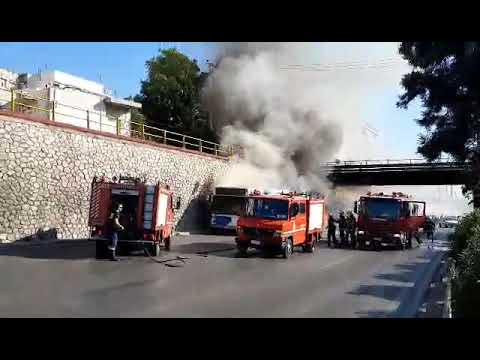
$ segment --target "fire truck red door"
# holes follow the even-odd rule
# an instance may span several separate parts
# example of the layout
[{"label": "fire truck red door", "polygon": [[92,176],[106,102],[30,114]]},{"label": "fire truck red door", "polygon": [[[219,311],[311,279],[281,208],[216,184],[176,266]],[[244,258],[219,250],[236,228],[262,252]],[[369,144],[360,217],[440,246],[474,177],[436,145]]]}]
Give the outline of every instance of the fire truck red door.
[{"label": "fire truck red door", "polygon": [[298,207],[298,214],[292,218],[293,222],[293,235],[294,245],[301,244],[305,243],[306,237],[306,224],[307,220],[306,215],[306,205],[305,201],[300,201],[295,203]]},{"label": "fire truck red door", "polygon": [[110,205],[110,192],[111,190],[109,184],[103,183],[92,183],[92,188],[90,201],[89,218],[88,226],[105,226],[108,216],[108,212]]}]

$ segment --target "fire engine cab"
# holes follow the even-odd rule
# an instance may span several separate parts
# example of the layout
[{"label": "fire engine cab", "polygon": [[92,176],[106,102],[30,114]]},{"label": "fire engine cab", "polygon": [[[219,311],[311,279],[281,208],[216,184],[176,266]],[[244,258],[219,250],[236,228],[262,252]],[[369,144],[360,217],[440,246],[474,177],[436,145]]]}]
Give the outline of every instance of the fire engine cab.
[{"label": "fire engine cab", "polygon": [[[170,241],[173,230],[174,216],[173,194],[168,185],[155,184],[149,185],[137,178],[119,176],[118,180],[115,176],[110,182],[104,176],[99,179],[95,177],[92,182],[89,217],[89,225],[91,229],[91,240],[96,241],[96,250],[98,259],[106,257],[109,238],[110,223],[109,217],[115,204],[121,203],[123,208],[119,221],[126,230],[119,232],[118,250],[127,252],[131,250],[143,249],[153,256],[157,256],[160,251],[160,246],[164,246],[165,250],[170,250]],[[180,208],[180,199],[177,200],[176,209]]]},{"label": "fire engine cab", "polygon": [[256,191],[247,197],[246,212],[239,219],[237,223],[237,236],[235,240],[240,253],[245,255],[249,247],[263,250],[269,253],[280,253],[287,259],[293,252],[294,246],[301,246],[305,252],[313,252],[317,243],[320,239],[328,221],[328,215],[324,198],[302,194],[290,193],[271,194],[267,195]]},{"label": "fire engine cab", "polygon": [[361,248],[368,247],[375,249],[380,249],[382,245],[389,245],[394,246],[401,250],[412,247],[412,237],[417,237],[420,230],[424,225],[426,219],[425,210],[425,202],[416,200],[410,196],[399,192],[395,192],[391,194],[377,193],[371,193],[369,192],[354,203],[354,212],[358,213],[357,230],[357,240]]}]

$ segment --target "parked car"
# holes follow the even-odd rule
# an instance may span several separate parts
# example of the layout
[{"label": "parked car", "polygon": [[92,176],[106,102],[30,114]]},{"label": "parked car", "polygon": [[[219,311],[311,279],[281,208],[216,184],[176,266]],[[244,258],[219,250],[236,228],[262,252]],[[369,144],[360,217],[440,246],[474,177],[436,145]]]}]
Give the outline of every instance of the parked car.
[{"label": "parked car", "polygon": [[446,216],[448,217],[444,217],[439,220],[438,225],[441,228],[455,228],[458,224],[458,217],[454,216]]}]

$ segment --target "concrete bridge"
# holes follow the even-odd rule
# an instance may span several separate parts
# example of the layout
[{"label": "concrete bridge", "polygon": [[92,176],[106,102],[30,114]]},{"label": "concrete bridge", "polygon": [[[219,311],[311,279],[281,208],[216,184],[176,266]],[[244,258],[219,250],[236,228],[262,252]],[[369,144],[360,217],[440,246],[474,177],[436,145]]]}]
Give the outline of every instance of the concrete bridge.
[{"label": "concrete bridge", "polygon": [[392,160],[387,160],[336,161],[327,163],[324,168],[328,175],[329,180],[334,184],[339,186],[370,185],[380,186],[385,185],[462,185],[467,183],[473,179],[470,163],[466,162],[458,162],[447,159],[441,159],[432,163],[422,159],[410,159]]}]

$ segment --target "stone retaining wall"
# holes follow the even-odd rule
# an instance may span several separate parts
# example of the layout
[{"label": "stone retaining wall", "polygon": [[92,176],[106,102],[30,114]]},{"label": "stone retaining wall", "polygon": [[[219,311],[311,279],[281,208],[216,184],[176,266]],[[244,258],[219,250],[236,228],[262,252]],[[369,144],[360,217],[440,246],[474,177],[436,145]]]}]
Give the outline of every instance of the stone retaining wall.
[{"label": "stone retaining wall", "polygon": [[0,241],[12,241],[28,237],[42,229],[56,230],[58,238],[73,239],[88,237],[88,216],[91,181],[94,176],[104,175],[111,178],[120,174],[127,176],[145,177],[148,182],[160,182],[169,184],[181,199],[182,206],[176,214],[177,231],[191,231],[200,228],[204,220],[204,211],[200,195],[210,188],[214,178],[225,171],[229,164],[228,160],[206,155],[141,143],[125,139],[104,136],[65,126],[34,121],[0,114]]}]

